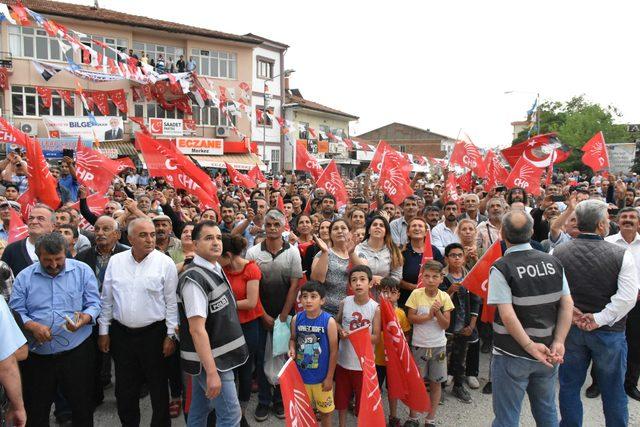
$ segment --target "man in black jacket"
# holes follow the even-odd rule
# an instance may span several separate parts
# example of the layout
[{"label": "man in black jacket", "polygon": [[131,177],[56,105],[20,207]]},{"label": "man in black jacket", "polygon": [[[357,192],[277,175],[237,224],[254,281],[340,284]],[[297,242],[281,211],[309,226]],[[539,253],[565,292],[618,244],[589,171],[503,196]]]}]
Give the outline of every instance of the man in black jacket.
[{"label": "man in black jacket", "polygon": [[[95,273],[100,291],[102,290],[102,284],[107,265],[112,255],[128,250],[128,247],[118,242],[120,234],[117,221],[109,216],[103,215],[98,218],[94,226],[96,241],[91,247],[83,250],[76,255],[76,259],[90,266]],[[103,388],[111,382],[111,366],[109,354],[101,352],[96,345],[95,348],[96,353],[95,378],[94,402],[96,406],[103,402],[104,396]],[[98,327],[96,323],[93,329],[95,341],[97,343],[98,331]]]}]

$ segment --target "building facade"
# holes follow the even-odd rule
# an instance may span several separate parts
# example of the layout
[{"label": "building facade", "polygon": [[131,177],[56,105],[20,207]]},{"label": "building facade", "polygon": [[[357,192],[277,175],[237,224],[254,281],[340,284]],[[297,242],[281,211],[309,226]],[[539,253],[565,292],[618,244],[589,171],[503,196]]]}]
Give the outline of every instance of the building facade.
[{"label": "building facade", "polygon": [[423,129],[395,122],[357,136],[358,139],[369,141],[370,144],[376,145],[379,140],[384,140],[397,150],[401,152],[421,156],[439,158],[444,158],[452,151],[455,139]]}]

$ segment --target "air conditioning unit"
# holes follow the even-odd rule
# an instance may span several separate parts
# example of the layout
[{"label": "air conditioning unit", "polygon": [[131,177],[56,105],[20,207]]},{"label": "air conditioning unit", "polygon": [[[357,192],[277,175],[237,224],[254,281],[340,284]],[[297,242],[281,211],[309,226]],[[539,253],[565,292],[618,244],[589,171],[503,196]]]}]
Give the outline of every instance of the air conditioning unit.
[{"label": "air conditioning unit", "polygon": [[229,135],[229,128],[220,126],[215,128],[215,136],[218,137],[228,137]]},{"label": "air conditioning unit", "polygon": [[37,126],[33,125],[29,123],[23,123],[20,125],[20,129],[23,133],[34,136],[37,135]]}]

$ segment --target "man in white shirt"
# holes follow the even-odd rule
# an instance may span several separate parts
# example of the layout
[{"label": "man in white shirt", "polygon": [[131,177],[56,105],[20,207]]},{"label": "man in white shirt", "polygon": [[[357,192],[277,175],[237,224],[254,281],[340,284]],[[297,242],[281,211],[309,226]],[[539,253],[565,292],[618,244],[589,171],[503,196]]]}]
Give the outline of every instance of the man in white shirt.
[{"label": "man in white shirt", "polygon": [[[640,377],[640,305],[638,303],[628,314],[626,325],[626,337],[628,349],[627,362],[627,368],[625,376],[625,390],[628,396],[636,400],[640,400],[640,392],[637,387],[638,381]],[[640,217],[640,215],[636,209],[631,207],[627,207],[620,210],[618,217],[618,224],[620,227],[620,232],[605,238],[606,241],[619,245],[626,248],[628,252],[632,254],[636,264],[636,269],[640,269],[640,234],[637,233]]]},{"label": "man in white shirt", "polygon": [[101,299],[103,310],[99,320],[99,349],[104,352],[111,352],[114,361],[116,381],[115,390],[119,418],[123,425],[140,425],[139,397],[141,385],[145,382],[149,389],[153,411],[151,425],[163,426],[170,425],[168,383],[163,357],[169,357],[175,349],[176,330],[178,323],[176,288],[177,284],[177,271],[172,259],[155,249],[155,226],[149,218],[133,219],[127,228],[131,250],[112,255],[105,274]]},{"label": "man in white shirt", "polygon": [[407,243],[408,239],[407,230],[409,221],[417,215],[418,211],[417,196],[410,195],[404,200],[402,205],[403,213],[403,217],[394,220],[390,222],[391,235],[394,242],[397,246],[402,247]]},{"label": "man in white shirt", "polygon": [[432,244],[437,247],[440,253],[444,253],[445,247],[451,243],[460,243],[459,238],[456,233],[457,226],[458,208],[455,202],[450,201],[445,204],[443,212],[444,221],[438,224],[432,229],[431,234]]}]

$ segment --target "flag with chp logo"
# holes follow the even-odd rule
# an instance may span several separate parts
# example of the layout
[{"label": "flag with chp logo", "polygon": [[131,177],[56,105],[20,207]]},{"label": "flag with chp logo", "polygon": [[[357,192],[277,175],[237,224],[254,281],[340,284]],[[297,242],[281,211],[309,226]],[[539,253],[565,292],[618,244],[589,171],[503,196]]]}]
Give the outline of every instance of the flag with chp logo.
[{"label": "flag with chp logo", "polygon": [[305,140],[296,140],[296,170],[306,171],[310,173],[316,181],[319,179],[323,172],[315,157],[313,156],[307,151],[306,142]]},{"label": "flag with chp logo", "polygon": [[335,197],[336,201],[336,209],[348,203],[348,194],[334,159],[329,164],[318,179],[316,183],[317,188],[324,188],[327,192]]},{"label": "flag with chp logo", "polygon": [[386,358],[388,393],[391,399],[400,399],[411,409],[418,412],[429,412],[431,408],[430,399],[424,383],[410,350],[403,331],[399,323],[392,305],[385,297],[379,299],[383,329],[384,347]]},{"label": "flag with chp logo", "polygon": [[483,302],[483,310],[481,320],[487,323],[492,323],[495,312],[495,306],[491,306],[487,305],[488,290],[489,284],[488,282],[490,269],[494,262],[502,257],[502,249],[500,240],[496,240],[482,256],[473,267],[469,273],[464,278],[461,284],[469,291],[481,298]]},{"label": "flag with chp logo", "polygon": [[609,159],[602,130],[593,136],[581,149],[584,153],[582,157],[582,162],[591,168],[594,172],[598,172],[609,167]]},{"label": "flag with chp logo", "polygon": [[290,359],[285,363],[278,376],[284,407],[286,427],[306,427],[319,426],[315,414],[308,397],[305,386],[301,377],[294,359]]},{"label": "flag with chp logo", "polygon": [[401,165],[391,159],[391,156],[385,155],[380,168],[381,169],[379,182],[379,186],[382,190],[391,200],[396,205],[401,205],[408,196],[413,195],[413,190],[409,182],[409,172]]},{"label": "flag with chp logo", "polygon": [[[520,188],[524,190],[528,193],[536,196],[541,194],[540,182],[544,169],[530,162],[527,158],[525,154],[523,154],[514,167],[504,183],[507,188]],[[547,163],[545,167],[550,166]]]},{"label": "flag with chp logo", "polygon": [[360,403],[358,414],[358,427],[384,426],[386,424],[381,394],[378,381],[370,332],[368,326],[364,326],[349,333],[348,337],[359,360],[362,368],[362,387]]},{"label": "flag with chp logo", "polygon": [[447,179],[445,185],[445,201],[451,201],[458,202],[460,198],[457,191],[457,180],[455,174],[452,172],[447,172]]},{"label": "flag with chp logo", "polygon": [[[99,216],[103,214],[105,205],[111,200],[99,193],[95,193],[90,195],[86,199],[87,205],[89,209],[94,215]],[[93,226],[83,217],[81,216],[79,224],[79,227],[83,229],[93,230]],[[80,201],[78,201],[70,206],[80,212]]]},{"label": "flag with chp logo", "polygon": [[487,170],[486,190],[492,189],[498,184],[504,184],[509,174],[509,172],[501,162],[492,150],[489,150],[484,160]]},{"label": "flag with chp logo", "polygon": [[477,176],[482,178],[486,177],[486,169],[484,161],[479,150],[472,142],[466,141],[457,141],[455,145],[449,161],[449,167],[457,166],[471,170]]},{"label": "flag with chp logo", "polygon": [[103,154],[84,145],[79,138],[78,141],[76,155],[76,170],[78,180],[85,186],[101,194],[105,194],[109,188],[113,179],[118,173],[120,167],[119,163],[103,155]]},{"label": "flag with chp logo", "polygon": [[255,188],[257,185],[255,181],[250,178],[250,177],[239,172],[231,165],[225,161],[226,168],[228,173],[231,180],[234,185],[246,188]]},{"label": "flag with chp logo", "polygon": [[387,159],[387,165],[392,164],[397,165],[398,168],[408,175],[412,169],[411,163],[400,153],[393,148],[384,140],[380,140],[370,164],[370,168],[376,173],[380,173],[381,169],[381,165],[384,160]]},{"label": "flag with chp logo", "polygon": [[10,215],[8,235],[8,242],[9,244],[22,239],[26,238],[28,235],[28,227],[24,223],[22,219],[16,210],[10,207]]}]

